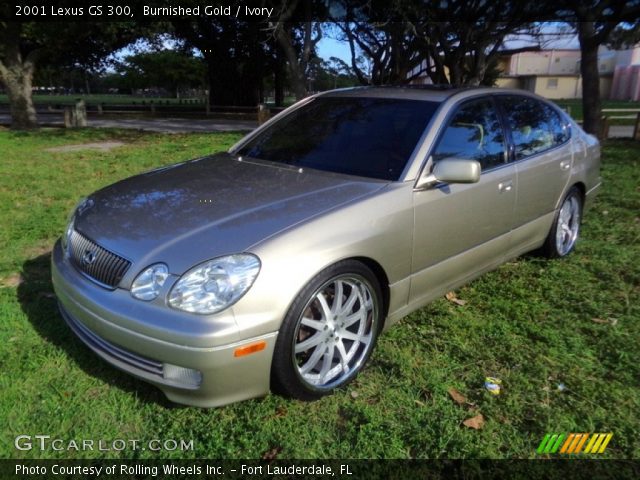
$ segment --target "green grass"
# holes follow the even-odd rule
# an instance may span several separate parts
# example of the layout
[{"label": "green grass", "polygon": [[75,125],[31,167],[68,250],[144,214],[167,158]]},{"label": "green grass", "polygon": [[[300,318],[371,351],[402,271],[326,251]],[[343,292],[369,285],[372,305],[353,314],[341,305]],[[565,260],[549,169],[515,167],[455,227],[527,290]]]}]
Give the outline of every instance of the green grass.
[{"label": "green grass", "polygon": [[[640,403],[638,350],[640,334],[640,143],[609,141],[603,148],[604,188],[593,209],[587,213],[577,251],[567,259],[548,261],[531,255],[514,260],[456,292],[467,304],[460,307],[441,298],[408,318],[382,336],[368,368],[346,389],[315,403],[292,401],[273,395],[212,410],[173,407],[158,390],[106,365],[73,337],[57,312],[50,281],[48,250],[64,228],[67,214],[79,197],[123,177],[157,166],[228,148],[239,136],[235,134],[164,135],[102,129],[98,130],[44,130],[32,133],[0,132],[0,284],[0,419],[0,457],[34,458],[95,457],[126,458],[186,457],[191,458],[258,458],[275,448],[280,458],[458,457],[531,458],[545,433],[580,432],[614,432],[604,458],[640,457]],[[134,452],[17,451],[13,445],[15,436],[45,434],[64,439],[174,439],[194,442],[194,451]],[[110,139],[123,140],[127,146],[107,152],[49,153],[49,147]],[[482,388],[485,376],[498,376],[503,382],[502,394],[494,397]],[[464,426],[462,421],[481,413],[487,423],[478,431]],[[446,391],[455,387],[470,402],[460,407]],[[16,286],[16,274],[22,274],[22,282]]]},{"label": "green grass", "polygon": [[[577,121],[582,121],[583,117],[583,112],[582,99],[570,99],[552,100],[557,104],[566,110],[569,106],[571,116]],[[640,102],[617,100],[602,100],[602,109],[640,109]],[[610,119],[610,125],[634,125],[635,123],[636,113],[612,112],[605,112],[602,114],[609,117],[620,116],[633,116],[633,118],[623,119]]]}]

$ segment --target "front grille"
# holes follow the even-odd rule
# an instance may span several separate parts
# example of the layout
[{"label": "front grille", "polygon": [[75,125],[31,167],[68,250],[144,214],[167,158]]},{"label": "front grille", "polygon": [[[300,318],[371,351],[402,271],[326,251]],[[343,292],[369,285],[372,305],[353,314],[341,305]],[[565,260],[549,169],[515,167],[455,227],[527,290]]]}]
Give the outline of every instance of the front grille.
[{"label": "front grille", "polygon": [[131,262],[120,256],[105,249],[76,231],[74,229],[69,239],[69,251],[71,260],[75,267],[93,280],[102,285],[111,288],[115,288],[118,284],[130,266]]}]

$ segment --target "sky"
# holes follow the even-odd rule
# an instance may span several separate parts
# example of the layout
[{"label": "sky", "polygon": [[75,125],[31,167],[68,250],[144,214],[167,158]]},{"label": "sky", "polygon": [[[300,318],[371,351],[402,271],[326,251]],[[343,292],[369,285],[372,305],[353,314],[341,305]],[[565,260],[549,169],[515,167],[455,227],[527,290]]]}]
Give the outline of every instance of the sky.
[{"label": "sky", "polygon": [[328,37],[323,37],[320,41],[317,46],[318,55],[322,58],[326,60],[333,56],[333,57],[337,57],[349,64],[351,63],[351,56],[348,44]]},{"label": "sky", "polygon": [[[579,49],[579,44],[576,35],[558,35],[558,30],[562,27],[557,22],[545,24],[544,29],[549,33],[543,40],[542,49]],[[350,65],[351,63],[351,56],[349,47],[347,42],[339,41],[326,34],[318,43],[317,47],[319,56],[326,60],[333,56],[341,59]],[[505,42],[505,49],[519,48],[532,45],[532,42],[523,37],[514,37]],[[115,58],[121,59],[134,52],[128,47],[116,53]],[[174,42],[167,41],[164,48],[172,48]]]}]

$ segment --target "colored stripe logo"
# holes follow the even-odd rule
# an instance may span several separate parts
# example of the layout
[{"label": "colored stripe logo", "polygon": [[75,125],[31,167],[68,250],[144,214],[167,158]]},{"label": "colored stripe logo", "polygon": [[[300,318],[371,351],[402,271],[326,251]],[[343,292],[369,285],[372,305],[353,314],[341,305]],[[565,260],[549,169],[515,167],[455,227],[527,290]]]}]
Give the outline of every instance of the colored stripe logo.
[{"label": "colored stripe logo", "polygon": [[605,451],[614,433],[570,433],[568,434],[546,434],[536,450],[538,454],[601,454]]}]

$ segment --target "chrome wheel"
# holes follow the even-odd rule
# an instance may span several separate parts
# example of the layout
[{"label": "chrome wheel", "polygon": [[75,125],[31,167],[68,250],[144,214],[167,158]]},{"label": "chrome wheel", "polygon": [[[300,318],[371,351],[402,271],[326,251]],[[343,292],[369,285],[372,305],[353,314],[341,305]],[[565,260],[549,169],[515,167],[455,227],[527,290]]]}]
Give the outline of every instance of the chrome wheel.
[{"label": "chrome wheel", "polygon": [[574,195],[570,195],[565,199],[558,216],[556,231],[556,249],[559,255],[563,256],[570,252],[574,245],[577,239],[579,231],[580,223],[581,208],[579,199]]},{"label": "chrome wheel", "polygon": [[366,279],[359,275],[348,274],[333,278],[316,290],[302,310],[293,339],[293,346],[292,350],[294,367],[302,381],[310,388],[320,390],[328,390],[346,382],[357,373],[365,361],[374,343],[379,306],[377,296],[373,294],[373,288]]}]

